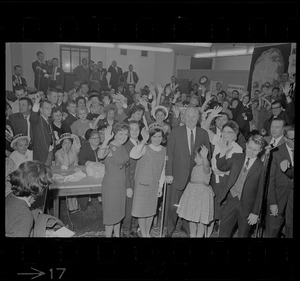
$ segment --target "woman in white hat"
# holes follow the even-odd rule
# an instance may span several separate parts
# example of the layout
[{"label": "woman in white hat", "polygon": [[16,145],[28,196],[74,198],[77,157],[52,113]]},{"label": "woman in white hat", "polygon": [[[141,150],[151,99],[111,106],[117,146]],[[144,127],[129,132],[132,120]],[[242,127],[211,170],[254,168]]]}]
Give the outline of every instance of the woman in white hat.
[{"label": "woman in white hat", "polygon": [[[80,141],[77,136],[69,133],[66,133],[61,135],[59,142],[61,144],[62,148],[55,152],[55,164],[56,166],[60,166],[65,169],[66,169],[70,166],[77,166],[78,164],[78,154],[79,150],[78,145],[78,141],[80,144]],[[74,196],[67,198],[67,203],[69,212],[71,213],[75,213],[79,211],[80,210],[80,206],[78,206],[77,198]]]},{"label": "woman in white hat", "polygon": [[153,122],[153,121],[150,123],[158,123],[163,130],[165,134],[169,134],[171,130],[169,125],[168,124],[164,122],[167,118],[169,113],[167,108],[165,106],[159,105],[155,107],[154,107],[151,113],[152,117],[156,120]]},{"label": "woman in white hat", "polygon": [[28,161],[32,161],[33,159],[33,151],[28,149],[29,144],[30,140],[28,136],[26,136],[23,134],[17,134],[13,139],[11,143],[11,147],[15,150],[10,154],[9,158],[13,160],[15,164],[15,168],[17,169],[21,163]]}]

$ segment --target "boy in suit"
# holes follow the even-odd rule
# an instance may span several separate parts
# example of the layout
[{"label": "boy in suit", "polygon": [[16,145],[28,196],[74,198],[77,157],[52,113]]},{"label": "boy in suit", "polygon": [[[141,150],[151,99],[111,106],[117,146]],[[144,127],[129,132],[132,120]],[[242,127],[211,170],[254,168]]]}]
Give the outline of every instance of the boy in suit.
[{"label": "boy in suit", "polygon": [[226,185],[223,188],[220,192],[219,202],[221,205],[224,201],[224,208],[221,217],[220,222],[219,237],[232,237],[235,225],[238,224],[238,237],[248,237],[251,226],[257,223],[263,190],[263,169],[263,162],[257,157],[260,152],[264,148],[265,142],[262,136],[258,135],[255,135],[250,137],[246,145],[246,152],[244,153],[233,154],[232,158],[226,159],[226,155],[231,151],[228,148],[228,144],[221,139],[219,142],[220,152],[216,157],[217,161],[217,168],[221,171],[225,172],[230,171]]},{"label": "boy in suit", "polygon": [[15,65],[14,68],[14,73],[15,73],[12,77],[13,91],[15,91],[15,88],[18,86],[23,86],[26,90],[27,88],[27,83],[25,79],[25,78],[22,77],[22,67],[19,65]]}]

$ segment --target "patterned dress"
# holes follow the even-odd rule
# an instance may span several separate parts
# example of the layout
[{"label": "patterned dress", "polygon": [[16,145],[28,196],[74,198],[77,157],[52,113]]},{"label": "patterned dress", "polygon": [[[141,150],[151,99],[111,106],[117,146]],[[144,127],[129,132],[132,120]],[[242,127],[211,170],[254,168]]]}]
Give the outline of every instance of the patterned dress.
[{"label": "patterned dress", "polygon": [[161,151],[157,151],[153,150],[150,146],[146,146],[146,150],[144,155],[138,160],[135,175],[135,188],[133,200],[132,212],[132,216],[137,217],[149,217],[155,215],[157,206],[158,198],[159,181],[162,173],[166,155],[166,149],[162,147]]},{"label": "patterned dress", "polygon": [[213,201],[214,193],[212,189],[208,184],[210,180],[211,173],[207,174],[203,172],[203,165],[197,165],[193,168],[191,176],[191,180],[188,184],[180,200],[178,209],[177,210],[178,216],[190,221],[197,223],[209,224],[213,219],[214,212],[214,208]]},{"label": "patterned dress", "polygon": [[111,153],[106,157],[104,161],[105,167],[105,173],[102,184],[102,195],[103,217],[103,224],[107,225],[111,225],[119,223],[123,219],[125,215],[126,189],[126,177],[125,168],[124,164],[129,161],[129,156],[126,149],[123,145],[119,146],[115,146],[111,144],[109,144]]}]

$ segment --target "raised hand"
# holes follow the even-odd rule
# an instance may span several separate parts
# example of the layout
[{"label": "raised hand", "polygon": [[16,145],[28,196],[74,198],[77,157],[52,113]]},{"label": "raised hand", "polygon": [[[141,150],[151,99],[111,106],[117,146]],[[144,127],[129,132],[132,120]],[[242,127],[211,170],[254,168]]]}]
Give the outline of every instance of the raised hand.
[{"label": "raised hand", "polygon": [[105,130],[105,141],[108,142],[113,138],[114,134],[112,131],[112,126],[108,126]]},{"label": "raised hand", "polygon": [[290,166],[290,162],[288,160],[284,160],[280,163],[280,167],[282,171],[282,172],[286,172],[286,171]]},{"label": "raised hand", "polygon": [[157,84],[156,87],[158,91],[158,93],[162,93],[164,89],[160,84]]},{"label": "raised hand", "polygon": [[36,93],[35,96],[35,103],[38,104],[39,104],[39,103],[41,99],[41,92],[40,91]]},{"label": "raised hand", "polygon": [[233,148],[232,146],[230,149],[230,144],[229,140],[225,140],[222,136],[221,138],[217,143],[219,146],[220,150],[220,154],[223,155],[227,155]]},{"label": "raised hand", "polygon": [[170,87],[166,87],[165,92],[166,92],[166,96],[168,96],[171,92],[171,88]]},{"label": "raised hand", "polygon": [[213,117],[215,117],[219,116],[219,114],[222,110],[223,108],[221,106],[218,106],[214,107],[214,108],[211,113],[212,118]]},{"label": "raised hand", "polygon": [[202,145],[201,148],[200,154],[203,158],[207,158],[208,152],[208,150],[206,146],[204,145]]},{"label": "raised hand", "polygon": [[143,138],[142,142],[145,143],[147,142],[149,138],[149,134],[145,127],[141,130],[142,139]]}]

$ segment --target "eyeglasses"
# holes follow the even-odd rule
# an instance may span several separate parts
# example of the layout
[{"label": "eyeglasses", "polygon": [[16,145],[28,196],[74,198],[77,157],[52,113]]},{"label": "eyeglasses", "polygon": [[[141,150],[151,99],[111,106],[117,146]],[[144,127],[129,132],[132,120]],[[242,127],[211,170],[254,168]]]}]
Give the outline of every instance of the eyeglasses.
[{"label": "eyeglasses", "polygon": [[273,110],[281,108],[281,106],[277,106],[279,107],[270,108]]},{"label": "eyeglasses", "polygon": [[294,142],[294,138],[289,138],[286,136],[285,138],[289,140]]}]

